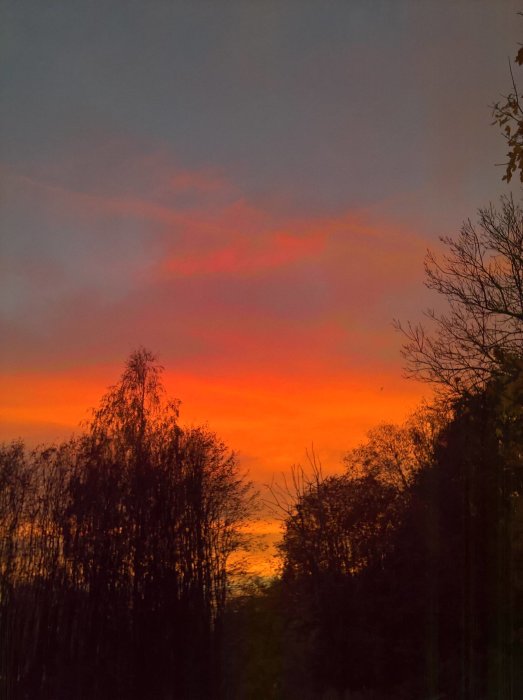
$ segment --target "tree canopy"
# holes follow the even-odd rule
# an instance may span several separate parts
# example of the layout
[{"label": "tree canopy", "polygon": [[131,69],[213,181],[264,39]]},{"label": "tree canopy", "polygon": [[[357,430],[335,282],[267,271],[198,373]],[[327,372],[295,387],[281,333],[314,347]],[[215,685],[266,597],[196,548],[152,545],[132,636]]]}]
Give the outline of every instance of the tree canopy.
[{"label": "tree canopy", "polygon": [[86,698],[90,700],[171,697],[187,700],[212,698],[219,690],[220,629],[227,592],[230,555],[243,544],[242,530],[252,502],[251,488],[240,472],[235,455],[206,427],[182,428],[178,422],[178,401],[167,400],[162,383],[162,369],[153,354],[143,348],[130,355],[120,381],[103,397],[83,435],[60,445],[42,446],[29,453],[20,442],[1,447],[0,452],[0,624],[9,644],[0,656],[0,692],[8,698]]}]

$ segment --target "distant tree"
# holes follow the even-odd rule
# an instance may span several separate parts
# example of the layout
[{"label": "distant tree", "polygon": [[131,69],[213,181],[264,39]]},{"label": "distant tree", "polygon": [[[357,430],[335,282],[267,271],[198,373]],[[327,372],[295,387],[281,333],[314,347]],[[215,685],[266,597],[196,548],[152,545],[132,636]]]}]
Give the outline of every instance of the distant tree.
[{"label": "distant tree", "polygon": [[296,504],[290,517],[286,522],[281,550],[284,556],[284,575],[290,577],[305,575],[312,581],[323,573],[351,575],[380,560],[382,555],[382,548],[386,546],[386,534],[394,517],[395,489],[381,483],[371,475],[353,478],[344,475],[327,477],[321,483],[311,485]]},{"label": "distant tree", "polygon": [[344,463],[349,477],[365,476],[374,478],[381,483],[389,485],[399,492],[406,492],[420,470],[432,463],[434,452],[440,433],[447,423],[449,415],[443,404],[433,403],[432,405],[423,404],[401,425],[382,423],[368,432],[366,441],[346,453]]},{"label": "distant tree", "polygon": [[301,662],[318,694],[331,688],[342,694],[346,689],[360,689],[375,680],[376,669],[367,661],[380,653],[380,635],[374,627],[376,606],[373,597],[374,584],[385,560],[392,534],[401,519],[402,498],[398,489],[370,474],[323,477],[318,471],[313,477],[304,476],[298,481],[299,489],[295,502],[288,509],[280,550],[283,561],[282,588],[288,602],[286,607],[287,629],[293,630],[291,645],[298,649],[297,640],[301,640]]},{"label": "distant tree", "polygon": [[430,322],[429,332],[421,325],[395,323],[407,338],[403,349],[407,374],[435,384],[457,397],[464,391],[482,390],[493,374],[502,370],[508,358],[521,356],[523,352],[523,211],[512,199],[505,197],[501,201],[501,209],[497,210],[492,206],[479,210],[479,220],[477,225],[467,220],[456,239],[446,237],[441,239],[447,248],[447,254],[439,257],[429,251],[425,263],[426,285],[446,299],[448,309],[441,312],[430,308],[426,313]]},{"label": "distant tree", "polygon": [[407,488],[411,477],[418,465],[409,434],[407,429],[390,424],[382,424],[369,431],[366,442],[349,451],[343,460],[349,473],[370,475],[401,490]]}]

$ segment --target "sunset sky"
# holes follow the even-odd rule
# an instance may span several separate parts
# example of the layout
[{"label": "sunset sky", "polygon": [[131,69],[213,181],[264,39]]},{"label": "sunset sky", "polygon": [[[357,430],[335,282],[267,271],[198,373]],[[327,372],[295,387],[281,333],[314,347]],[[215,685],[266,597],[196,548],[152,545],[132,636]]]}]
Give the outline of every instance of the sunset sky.
[{"label": "sunset sky", "polygon": [[433,299],[423,286],[423,256],[442,234],[456,234],[463,220],[510,189],[501,182],[505,149],[499,130],[492,126],[490,104],[511,89],[507,58],[515,56],[523,22],[516,14],[522,3],[499,0],[339,0],[265,0],[98,2],[6,1],[0,2],[0,193],[0,441],[23,436],[31,443],[68,437],[119,375],[128,353],[142,344],[160,356],[170,393],[182,400],[182,423],[208,422],[239,455],[242,464],[259,483],[301,461],[312,442],[327,471],[340,470],[342,455],[380,421],[400,421],[429,389],[402,378],[401,339],[391,326],[393,318],[417,320]]}]

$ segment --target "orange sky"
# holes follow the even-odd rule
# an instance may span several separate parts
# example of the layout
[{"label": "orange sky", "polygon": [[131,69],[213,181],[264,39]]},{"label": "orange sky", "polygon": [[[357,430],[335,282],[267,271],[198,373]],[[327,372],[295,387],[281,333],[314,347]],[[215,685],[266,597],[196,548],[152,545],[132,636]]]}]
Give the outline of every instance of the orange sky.
[{"label": "orange sky", "polygon": [[[207,422],[238,454],[241,466],[254,481],[263,499],[271,498],[265,487],[299,462],[307,464],[305,452],[313,447],[321,461],[325,474],[342,471],[342,455],[364,437],[367,430],[382,421],[402,421],[408,411],[417,405],[421,394],[419,385],[406,385],[396,376],[383,373],[366,376],[359,373],[314,378],[245,374],[226,378],[182,375],[167,371],[165,381],[170,396],[182,396],[181,422],[186,424]],[[29,445],[54,439],[60,439],[80,430],[79,424],[90,417],[87,407],[94,407],[110,383],[116,380],[122,368],[116,366],[93,369],[78,368],[73,372],[48,374],[26,373],[3,378],[0,402],[0,420],[4,440],[24,436]],[[250,528],[263,548],[248,553],[249,568],[257,573],[271,574],[277,566],[274,547],[280,532],[280,521],[263,506],[258,521]]]},{"label": "orange sky", "polygon": [[[181,422],[187,424],[208,423],[239,455],[242,464],[257,481],[269,481],[272,474],[286,470],[304,458],[305,452],[313,443],[328,470],[339,470],[342,454],[363,438],[367,430],[382,421],[399,422],[419,403],[421,392],[419,385],[406,385],[396,376],[388,376],[384,373],[368,376],[360,374],[316,378],[243,375],[224,378],[184,375],[167,372],[165,382],[171,396],[182,397]],[[0,418],[5,439],[24,437],[32,444],[45,440],[61,439],[81,430],[80,423],[89,418],[89,407],[95,407],[109,384],[117,380],[121,367],[87,370],[80,368],[70,373],[41,374],[33,373],[11,375],[2,379],[2,395],[0,401]]]}]

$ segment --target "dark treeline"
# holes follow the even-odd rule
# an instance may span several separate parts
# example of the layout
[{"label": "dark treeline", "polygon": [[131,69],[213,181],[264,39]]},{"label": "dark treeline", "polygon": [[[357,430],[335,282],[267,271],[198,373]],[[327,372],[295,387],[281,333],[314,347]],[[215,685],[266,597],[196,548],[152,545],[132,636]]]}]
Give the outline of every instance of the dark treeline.
[{"label": "dark treeline", "polygon": [[1,505],[1,692],[3,698],[76,698],[247,699],[380,698],[517,699],[523,686],[523,359],[514,358],[479,391],[463,395],[444,407],[425,406],[402,426],[382,425],[371,432],[366,442],[346,455],[344,474],[324,478],[313,455],[310,470],[295,470],[291,488],[273,489],[273,497],[284,516],[281,576],[271,581],[251,581],[242,594],[227,598],[227,559],[242,543],[240,528],[249,512],[250,493],[227,449],[205,428],[180,429],[176,405],[161,402],[158,368],[147,351],[132,355],[120,384],[107,394],[84,436],[58,446],[25,451],[21,442],[4,446],[0,454]]},{"label": "dark treeline", "polygon": [[501,208],[480,210],[478,226],[467,221],[457,239],[445,239],[446,257],[427,257],[427,284],[445,297],[449,304],[444,314],[428,313],[432,328],[407,325],[405,351],[408,371],[437,385],[439,399],[421,409],[402,426],[383,425],[370,432],[366,443],[346,454],[344,474],[324,478],[314,454],[307,470],[296,468],[291,484],[272,487],[272,501],[283,516],[282,572],[277,581],[259,587],[258,596],[246,595],[233,601],[228,620],[226,676],[230,698],[310,699],[315,698],[402,700],[516,700],[523,697],[523,212],[511,199],[502,199]]},{"label": "dark treeline", "polygon": [[1,632],[0,692],[3,699],[47,699],[213,698],[219,687],[219,647],[227,581],[227,559],[242,543],[240,528],[249,512],[250,486],[240,477],[234,456],[207,428],[179,428],[177,403],[164,401],[159,368],[150,352],[141,350],[131,355],[121,381],[104,397],[85,434],[62,445],[38,448],[29,454],[20,442],[3,447],[0,453],[0,617]]},{"label": "dark treeline", "polygon": [[297,498],[288,505],[281,492],[275,495],[287,512],[282,543],[283,569],[281,579],[260,587],[257,597],[247,595],[235,601],[228,655],[231,698],[362,698],[400,700],[441,698],[474,700],[522,698],[523,688],[523,364],[521,360],[482,393],[455,403],[451,416],[427,409],[404,427],[385,426],[347,456],[347,472],[323,479],[317,467],[309,477],[299,472],[295,480]]}]

